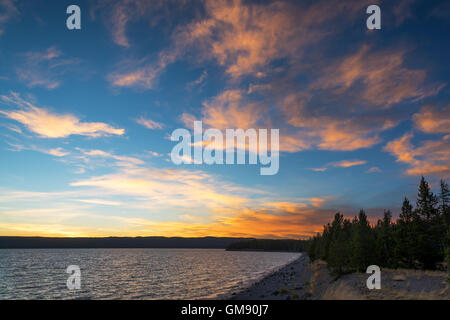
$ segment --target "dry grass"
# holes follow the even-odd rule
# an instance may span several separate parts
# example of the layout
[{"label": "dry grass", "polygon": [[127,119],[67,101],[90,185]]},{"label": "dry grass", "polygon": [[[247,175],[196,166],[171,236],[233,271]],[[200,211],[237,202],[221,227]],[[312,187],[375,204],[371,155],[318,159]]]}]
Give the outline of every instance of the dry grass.
[{"label": "dry grass", "polygon": [[338,281],[329,287],[324,294],[321,299],[324,300],[363,300],[366,298],[354,290],[352,289],[343,282],[342,281]]},{"label": "dry grass", "polygon": [[[326,300],[405,300],[448,300],[450,295],[450,284],[445,281],[447,273],[442,271],[419,270],[403,269],[382,269],[382,288],[379,290],[367,290],[365,287],[366,274],[350,274],[339,279],[327,287],[321,299]],[[326,272],[323,263],[310,266],[315,271],[312,280],[320,279],[321,273]],[[436,281],[438,278],[443,279],[442,281]],[[424,287],[420,289],[422,283]],[[314,282],[311,287],[314,288]]]},{"label": "dry grass", "polygon": [[392,280],[397,281],[405,281],[406,279],[406,275],[402,274],[395,274],[397,275],[393,275]]},{"label": "dry grass", "polygon": [[443,271],[433,270],[427,270],[405,269],[393,269],[383,268],[382,272],[387,273],[394,274],[394,276],[398,275],[402,275],[407,278],[414,278],[419,279],[424,276],[433,277],[444,277],[447,273]]},{"label": "dry grass", "polygon": [[315,292],[317,280],[320,276],[322,271],[325,267],[325,270],[327,265],[326,261],[318,260],[314,262],[309,264],[309,266],[313,272],[313,274],[310,279],[309,283],[309,287],[306,294],[313,295]]},{"label": "dry grass", "polygon": [[426,292],[423,290],[420,292],[413,292],[395,289],[387,289],[383,290],[382,299],[387,300],[446,300],[448,299],[445,295],[447,288],[443,290],[439,291],[435,290],[435,291]]}]

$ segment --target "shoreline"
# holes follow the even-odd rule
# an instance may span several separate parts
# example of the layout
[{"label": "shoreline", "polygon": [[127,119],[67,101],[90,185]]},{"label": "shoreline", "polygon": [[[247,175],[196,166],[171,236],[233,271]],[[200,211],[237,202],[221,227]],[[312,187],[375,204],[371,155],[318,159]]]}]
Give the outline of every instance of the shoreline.
[{"label": "shoreline", "polygon": [[240,291],[228,295],[222,299],[235,300],[431,300],[450,300],[450,283],[446,280],[448,273],[441,271],[402,269],[381,269],[381,290],[369,290],[366,285],[368,274],[364,273],[357,273],[347,274],[336,279],[330,275],[326,263],[322,261],[311,263],[306,253],[302,253],[300,257],[266,276]]},{"label": "shoreline", "polygon": [[261,279],[256,281],[240,291],[229,294],[229,295],[223,299],[236,300],[289,300],[291,296],[295,299],[307,298],[308,286],[304,284],[308,282],[312,275],[311,269],[308,266],[309,258],[305,253],[301,253],[301,256],[289,263],[275,270]]}]

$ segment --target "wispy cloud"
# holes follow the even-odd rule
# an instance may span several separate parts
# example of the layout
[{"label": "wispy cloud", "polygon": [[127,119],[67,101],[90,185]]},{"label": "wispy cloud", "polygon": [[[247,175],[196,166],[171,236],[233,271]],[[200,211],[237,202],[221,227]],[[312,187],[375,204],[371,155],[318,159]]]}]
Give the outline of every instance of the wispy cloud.
[{"label": "wispy cloud", "polygon": [[414,136],[411,132],[401,137],[388,143],[384,149],[396,157],[398,162],[409,164],[409,169],[406,170],[406,174],[414,176],[427,175],[437,176],[441,178],[446,178],[450,177],[450,135],[443,136],[442,139],[436,140],[427,140],[422,142],[419,147],[415,147],[411,141]]},{"label": "wispy cloud", "polygon": [[367,163],[367,161],[363,160],[342,160],[342,161],[331,163],[330,166],[337,167],[345,168],[362,165]]},{"label": "wispy cloud", "polygon": [[142,125],[149,129],[153,130],[156,129],[161,129],[163,128],[163,124],[147,118],[145,118],[142,116],[136,120],[137,123]]},{"label": "wispy cloud", "polygon": [[369,173],[379,173],[383,171],[378,167],[373,167],[369,168],[366,172]]},{"label": "wispy cloud", "polygon": [[298,59],[302,55],[302,51],[305,47],[316,43],[330,32],[325,26],[345,10],[348,17],[358,11],[361,6],[356,0],[347,6],[337,1],[326,2],[318,1],[308,6],[290,2],[258,3],[250,3],[239,1],[204,1],[205,17],[194,21],[185,26],[179,28],[175,36],[176,48],[196,46],[200,50],[201,58],[206,59],[213,59],[226,68],[226,72],[233,78],[236,79],[248,74],[255,75],[264,73],[268,65],[275,59]]},{"label": "wispy cloud", "polygon": [[5,25],[12,20],[17,18],[20,14],[19,10],[17,6],[17,0],[0,0],[0,37],[5,31]]},{"label": "wispy cloud", "polygon": [[[224,130],[228,128],[239,128],[246,129],[259,127],[262,113],[262,106],[255,103],[252,103],[247,100],[242,90],[225,90],[217,96],[203,103],[202,116],[201,121],[207,126],[221,130]],[[186,126],[192,126],[192,120],[194,117],[186,114],[182,116]]]},{"label": "wispy cloud", "polygon": [[95,177],[85,180],[74,182],[71,185],[75,187],[93,187],[114,192],[118,194],[135,196],[152,202],[152,206],[168,207],[166,206],[181,207],[227,207],[245,203],[245,198],[239,194],[234,194],[233,189],[227,183],[219,183],[213,179],[213,177],[200,171],[192,171],[164,169],[126,168],[117,173]]},{"label": "wispy cloud", "polygon": [[354,89],[359,83],[363,82],[363,87],[357,90],[361,92],[361,98],[368,102],[370,106],[376,106],[379,108],[388,108],[397,103],[407,100],[411,100],[418,101],[432,95],[436,95],[446,84],[437,84],[425,86],[426,72],[420,69],[411,69],[404,66],[404,63],[406,51],[402,49],[385,49],[373,52],[369,45],[364,45],[354,54],[339,60],[334,64],[327,68],[323,77],[319,78],[316,82],[311,85],[313,89],[322,89],[331,90],[337,94],[341,94],[348,90]]},{"label": "wispy cloud", "polygon": [[123,167],[132,167],[144,164],[144,161],[135,157],[126,156],[120,155],[116,155],[112,153],[106,152],[102,150],[95,149],[87,150],[86,150],[78,148],[77,149],[83,156],[91,158],[106,158],[113,159],[117,161],[115,164],[118,166]]},{"label": "wispy cloud", "polygon": [[367,161],[363,160],[341,160],[343,161],[333,162],[329,163],[323,167],[317,168],[311,168],[312,171],[318,172],[322,172],[326,171],[329,167],[346,168],[363,165],[367,163]]},{"label": "wispy cloud", "polygon": [[[156,61],[131,70],[111,73],[109,79],[113,86],[126,87],[152,88],[157,78],[168,65],[178,60],[193,57],[194,61],[213,60],[225,69],[226,73],[236,80],[246,75],[260,77],[265,74],[270,63],[277,59],[298,60],[302,55],[302,51],[309,45],[315,44],[331,33],[327,25],[345,13],[347,17],[354,15],[364,6],[359,1],[351,0],[344,5],[339,1],[319,1],[308,6],[282,1],[267,4],[257,3],[249,3],[242,1],[207,0],[197,3],[204,14],[183,25],[176,26],[172,34],[172,44],[160,52]],[[109,15],[113,25],[113,36],[116,43],[124,47],[129,47],[129,41],[125,34],[127,24],[141,19],[144,12],[151,16],[149,10],[154,12],[164,7],[158,0],[151,10],[146,2],[137,0],[113,5]],[[186,1],[178,1],[178,7],[182,8]]]},{"label": "wispy cloud", "polygon": [[115,201],[109,201],[101,199],[77,199],[77,201],[84,203],[100,205],[111,206],[120,206],[121,204],[121,202]]},{"label": "wispy cloud", "polygon": [[[30,209],[0,209],[0,230],[2,234],[78,236],[107,236],[111,234],[129,236],[143,235],[188,236],[244,236],[286,238],[297,238],[309,236],[320,230],[334,213],[334,209],[327,209],[327,199],[318,197],[302,199],[285,200],[253,199],[246,197],[253,191],[224,183],[219,186],[214,187],[209,175],[196,172],[155,170],[157,171],[141,171],[145,176],[128,175],[129,180],[120,178],[117,174],[113,180],[103,179],[95,179],[74,184],[79,191],[60,193],[46,193],[14,192],[3,190],[0,200],[3,205],[18,201],[31,204]],[[148,213],[143,217],[137,217],[132,211],[126,216],[101,215],[88,209],[93,208],[97,209],[105,206],[113,208],[139,208]],[[127,202],[113,200],[118,191],[123,199],[124,194],[137,195],[137,199],[132,199]],[[178,212],[178,216],[169,216],[154,221],[151,215],[165,212]],[[78,218],[83,220],[82,224],[67,224],[68,219],[73,220]],[[169,199],[165,198],[167,188],[171,188],[173,194]],[[52,222],[43,222],[43,218],[53,217]],[[206,216],[203,209],[208,198]],[[195,217],[190,213],[194,208],[196,213]],[[240,196],[231,196],[232,192]],[[99,222],[103,227],[97,227]],[[48,205],[47,200],[53,201]],[[5,215],[10,219],[4,220]],[[92,221],[96,224],[85,223]]]},{"label": "wispy cloud", "polygon": [[450,104],[440,109],[432,106],[427,106],[422,108],[419,112],[413,115],[413,119],[416,128],[426,133],[450,133]]},{"label": "wispy cloud", "polygon": [[32,87],[40,86],[50,90],[59,87],[61,83],[61,76],[72,70],[71,66],[79,64],[80,60],[71,58],[62,58],[62,52],[55,47],[50,47],[44,51],[29,52],[22,55],[24,59],[22,66],[16,68],[16,73],[19,79],[27,84],[27,86]]},{"label": "wispy cloud", "polygon": [[110,73],[107,78],[114,87],[134,87],[146,89],[150,89],[154,87],[157,78],[165,69],[168,65],[174,62],[176,58],[175,54],[163,51],[159,55],[157,63],[153,64],[149,64],[144,61],[132,62],[130,66],[126,65],[121,67],[120,70]]},{"label": "wispy cloud", "polygon": [[440,109],[435,106],[427,105],[412,116],[415,128],[424,133],[436,135],[441,135],[438,138],[434,137],[433,140],[422,140],[417,147],[413,144],[414,133],[408,133],[397,139],[389,142],[383,149],[396,157],[398,162],[406,163],[410,168],[406,170],[406,174],[415,176],[424,175],[428,175],[437,176],[441,178],[450,178],[450,118],[449,114],[450,110],[450,106],[446,105]]},{"label": "wispy cloud", "polygon": [[9,142],[8,141],[6,142],[11,148],[8,150],[18,152],[25,150],[29,150],[39,152],[57,157],[64,157],[70,154],[70,152],[65,150],[64,149],[60,147],[52,148],[47,148],[39,147],[34,145],[26,146],[22,144]]},{"label": "wispy cloud", "polygon": [[40,137],[49,138],[64,138],[73,135],[80,135],[92,137],[96,137],[108,135],[123,135],[126,131],[123,129],[115,128],[103,122],[83,122],[75,116],[70,114],[59,114],[52,112],[47,109],[38,107],[20,97],[17,93],[12,92],[8,95],[1,95],[0,98],[3,103],[12,105],[19,108],[15,110],[0,110],[0,114],[8,118],[19,122],[32,132],[37,133]]},{"label": "wispy cloud", "polygon": [[154,0],[150,1],[146,0],[109,1],[108,1],[100,0],[94,4],[90,13],[94,19],[98,14],[104,19],[108,29],[111,33],[114,43],[124,48],[129,48],[131,45],[129,37],[127,34],[127,27],[131,24],[140,20],[146,20],[149,26],[153,26],[160,21],[162,16],[168,12],[167,7],[171,4],[175,3],[176,7],[182,7],[185,1]]},{"label": "wispy cloud", "polygon": [[195,87],[200,87],[200,88],[205,84],[204,80],[208,77],[208,73],[205,69],[200,76],[195,80],[191,82],[189,82],[186,86],[186,87],[188,90],[192,90]]}]

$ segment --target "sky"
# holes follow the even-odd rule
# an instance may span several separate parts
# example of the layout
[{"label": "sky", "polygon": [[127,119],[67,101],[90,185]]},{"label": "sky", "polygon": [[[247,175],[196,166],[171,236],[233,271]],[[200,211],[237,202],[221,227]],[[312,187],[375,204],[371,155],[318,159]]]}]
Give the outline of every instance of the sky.
[{"label": "sky", "polygon": [[[446,1],[368,1],[354,0],[302,1],[142,0],[40,1],[0,0],[0,236],[82,236],[241,236],[263,238],[304,238],[314,235],[338,212],[352,218],[363,207],[373,223],[389,208],[397,216],[405,195],[414,202],[420,176],[424,175],[436,192],[439,179],[450,179],[450,43],[448,36],[450,24],[450,3]],[[176,144],[169,136],[178,128],[192,129],[194,120],[202,121],[204,129],[279,129],[279,172],[274,175],[260,175],[260,165],[174,164],[169,155]],[[81,8],[81,30],[68,30],[66,8],[73,3]],[[381,30],[368,30],[366,8],[375,3],[381,8]]]}]

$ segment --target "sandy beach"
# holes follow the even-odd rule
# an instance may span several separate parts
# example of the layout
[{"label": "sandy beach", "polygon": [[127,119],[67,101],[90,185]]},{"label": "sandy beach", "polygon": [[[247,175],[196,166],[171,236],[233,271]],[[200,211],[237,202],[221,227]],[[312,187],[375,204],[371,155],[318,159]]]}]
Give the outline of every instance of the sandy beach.
[{"label": "sandy beach", "polygon": [[230,299],[235,300],[355,300],[384,300],[427,299],[450,300],[450,284],[446,280],[448,273],[443,271],[415,270],[396,269],[398,270],[382,269],[382,288],[378,290],[369,290],[366,286],[366,281],[369,275],[364,273],[355,273],[342,276],[336,279],[330,275],[325,262],[319,261],[311,263],[307,255],[303,254],[299,258],[262,279],[243,291],[231,294]]}]

